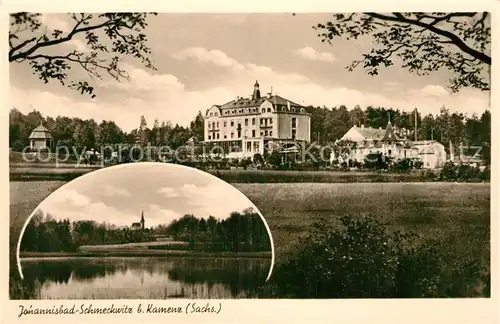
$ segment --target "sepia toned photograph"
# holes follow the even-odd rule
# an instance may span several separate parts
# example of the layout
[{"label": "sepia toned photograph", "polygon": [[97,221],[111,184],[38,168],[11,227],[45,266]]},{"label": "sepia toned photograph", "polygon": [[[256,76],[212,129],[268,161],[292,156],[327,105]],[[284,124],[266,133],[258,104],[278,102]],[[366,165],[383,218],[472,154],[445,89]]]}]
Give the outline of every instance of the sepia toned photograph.
[{"label": "sepia toned photograph", "polygon": [[10,12],[9,43],[9,134],[10,240],[9,287],[11,299],[263,298],[284,299],[413,298],[491,298],[491,36],[492,20],[490,12],[458,12],[192,13],[54,13]]},{"label": "sepia toned photograph", "polygon": [[229,298],[246,297],[265,282],[271,271],[272,256],[271,239],[263,219],[245,196],[228,184],[210,175],[191,168],[172,164],[150,163],[138,163],[113,167],[76,179],[57,190],[42,202],[27,221],[19,239],[18,252],[18,268],[23,282],[19,283],[19,298],[34,299],[102,299],[145,298],[149,299],[178,298]]}]

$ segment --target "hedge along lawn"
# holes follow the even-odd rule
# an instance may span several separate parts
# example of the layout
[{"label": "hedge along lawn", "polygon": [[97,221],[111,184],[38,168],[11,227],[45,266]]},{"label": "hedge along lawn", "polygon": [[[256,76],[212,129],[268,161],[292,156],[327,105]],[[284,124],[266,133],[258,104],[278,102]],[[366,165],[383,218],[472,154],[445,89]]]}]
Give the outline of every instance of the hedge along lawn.
[{"label": "hedge along lawn", "polygon": [[[229,183],[301,183],[305,182],[324,183],[378,182],[402,182],[429,181],[429,178],[424,178],[421,171],[409,173],[367,172],[349,171],[351,172],[330,171],[297,171],[291,170],[287,171],[279,170],[209,170],[208,172]],[[85,166],[73,167],[66,165],[57,166],[54,164],[50,165],[38,164],[40,165],[15,163],[10,165],[10,177],[11,181],[70,181],[84,174],[102,168],[99,166]]]},{"label": "hedge along lawn", "polygon": [[436,239],[440,249],[444,249],[449,255],[451,260],[466,259],[479,259],[482,265],[489,269],[490,253],[490,185],[481,183],[359,183],[337,184],[307,183],[269,184],[233,184],[257,206],[264,216],[271,229],[277,254],[277,261],[286,257],[286,252],[296,244],[300,244],[299,238],[308,233],[313,223],[323,218],[330,219],[334,222],[346,214],[357,215],[370,214],[388,225],[388,230],[412,231],[419,234],[421,240]]},{"label": "hedge along lawn", "polygon": [[314,183],[355,183],[364,182],[397,182],[401,181],[405,182],[412,181],[429,180],[422,177],[423,172],[419,171],[408,173],[367,172],[355,171],[342,172],[340,171],[307,171],[285,170],[214,170],[209,172],[225,181],[232,183],[305,183],[311,182]]}]

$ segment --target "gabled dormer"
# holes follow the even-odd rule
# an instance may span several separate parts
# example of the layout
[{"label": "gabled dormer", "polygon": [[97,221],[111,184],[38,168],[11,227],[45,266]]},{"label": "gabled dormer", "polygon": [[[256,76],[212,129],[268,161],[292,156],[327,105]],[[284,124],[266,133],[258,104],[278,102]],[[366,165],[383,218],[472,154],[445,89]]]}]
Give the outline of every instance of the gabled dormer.
[{"label": "gabled dormer", "polygon": [[206,118],[215,117],[220,117],[221,115],[221,111],[220,106],[216,105],[214,105],[206,111]]}]

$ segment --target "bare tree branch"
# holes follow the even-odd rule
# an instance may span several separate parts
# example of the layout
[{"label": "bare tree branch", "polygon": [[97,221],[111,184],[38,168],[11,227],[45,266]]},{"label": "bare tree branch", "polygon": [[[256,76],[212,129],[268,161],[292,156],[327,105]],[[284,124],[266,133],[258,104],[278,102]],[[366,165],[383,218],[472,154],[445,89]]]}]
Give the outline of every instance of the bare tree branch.
[{"label": "bare tree branch", "polygon": [[491,41],[489,21],[489,13],[396,13],[370,13],[334,14],[334,19],[323,24],[318,24],[315,29],[325,31],[318,35],[323,42],[327,42],[331,44],[334,38],[343,37],[349,40],[361,36],[371,36],[375,47],[368,53],[363,54],[363,59],[353,61],[347,68],[351,71],[363,63],[363,67],[370,75],[377,75],[379,66],[389,67],[394,64],[392,57],[400,57],[402,66],[415,74],[428,74],[442,68],[446,68],[455,74],[450,80],[450,89],[457,92],[460,87],[470,86],[485,90],[489,90],[489,82],[485,74],[485,69],[491,65],[491,58],[488,51]]},{"label": "bare tree branch", "polygon": [[[150,13],[106,13],[97,15],[93,14],[77,13],[68,14],[74,24],[68,34],[63,36],[63,31],[54,29],[50,35],[39,19],[40,14],[26,13],[11,14],[11,30],[9,34],[9,62],[21,62],[28,61],[33,69],[33,73],[46,83],[52,80],[58,80],[61,84],[78,90],[83,93],[93,94],[94,88],[87,81],[79,80],[68,80],[68,73],[72,68],[79,67],[85,71],[91,79],[101,79],[100,70],[104,71],[115,80],[128,79],[126,72],[118,66],[124,56],[130,56],[140,60],[147,68],[156,69],[149,57],[151,51],[146,44],[147,38],[143,31],[147,26],[146,18]],[[67,43],[74,39],[76,35],[83,35],[89,52],[85,53],[78,50],[74,50],[66,54],[54,54],[40,53],[40,50],[54,47],[55,45]],[[22,30],[30,30],[32,33],[24,41],[18,32]],[[34,32],[43,31],[41,36],[33,36]],[[103,35],[110,41],[102,42]],[[19,44],[14,44],[13,40],[20,40]]]}]

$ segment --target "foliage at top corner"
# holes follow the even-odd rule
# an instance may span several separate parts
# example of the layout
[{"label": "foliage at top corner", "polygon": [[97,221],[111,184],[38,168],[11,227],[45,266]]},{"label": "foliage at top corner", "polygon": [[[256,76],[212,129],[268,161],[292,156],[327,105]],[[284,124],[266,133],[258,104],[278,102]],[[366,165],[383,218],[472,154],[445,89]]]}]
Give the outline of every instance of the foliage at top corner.
[{"label": "foliage at top corner", "polygon": [[491,42],[491,14],[487,12],[423,13],[418,12],[408,13],[395,12],[391,13],[335,13],[330,21],[312,26],[319,32],[318,37],[324,42],[334,45],[334,39],[339,38],[356,41],[360,36],[370,36],[374,42],[370,51],[362,54],[362,58],[354,61],[346,67],[350,72],[361,66],[369,75],[378,75],[380,67],[387,67],[399,64],[411,73],[419,75],[426,75],[442,69],[449,70],[451,74],[448,86],[452,92],[457,92],[462,88],[469,87],[485,90],[490,90]]},{"label": "foliage at top corner", "polygon": [[[64,25],[68,19],[67,30],[62,30],[58,27],[50,27],[50,18],[40,13],[19,12],[10,14],[9,45],[9,62],[28,63],[32,69],[32,73],[45,83],[55,80],[59,81],[61,85],[95,97],[93,81],[102,80],[104,75],[110,76],[117,81],[129,80],[128,72],[120,65],[127,56],[138,60],[147,68],[156,70],[150,57],[151,50],[147,45],[147,37],[144,31],[147,27],[147,17],[157,13],[103,13],[99,14],[89,13],[70,13],[63,15],[65,19]],[[73,78],[68,75],[69,71],[75,68],[83,69],[89,78]],[[82,42],[84,48],[71,44],[76,40]],[[56,26],[62,26],[64,24],[52,24]],[[56,47],[63,43],[65,47]]]}]

